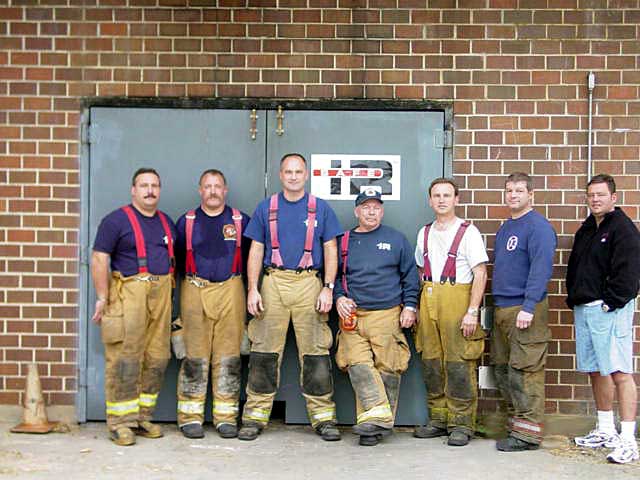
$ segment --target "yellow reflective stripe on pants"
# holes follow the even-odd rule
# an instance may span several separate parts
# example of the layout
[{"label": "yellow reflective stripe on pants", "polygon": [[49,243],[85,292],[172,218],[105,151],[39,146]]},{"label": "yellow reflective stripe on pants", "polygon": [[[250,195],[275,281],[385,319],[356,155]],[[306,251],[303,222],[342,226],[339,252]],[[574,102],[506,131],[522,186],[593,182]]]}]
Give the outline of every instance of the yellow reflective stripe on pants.
[{"label": "yellow reflective stripe on pants", "polygon": [[384,404],[372,408],[358,415],[357,419],[357,423],[362,423],[375,418],[387,418],[392,417],[391,409],[389,404]]},{"label": "yellow reflective stripe on pants", "polygon": [[333,408],[331,409],[318,410],[311,413],[311,421],[324,422],[334,420],[336,419],[336,412]]},{"label": "yellow reflective stripe on pants", "polygon": [[251,409],[245,409],[243,416],[244,419],[249,419],[258,421],[263,423],[267,423],[269,419],[270,414],[270,410],[264,409],[253,408]]},{"label": "yellow reflective stripe on pants", "polygon": [[231,402],[213,401],[213,414],[234,414],[238,413],[239,408],[237,402]]},{"label": "yellow reflective stripe on pants", "polygon": [[149,394],[142,393],[140,396],[139,401],[139,405],[142,407],[148,407],[150,408],[155,407],[158,395],[159,394]]},{"label": "yellow reflective stripe on pants", "polygon": [[203,414],[205,407],[205,402],[195,401],[178,401],[178,411],[183,413],[190,414]]},{"label": "yellow reflective stripe on pants", "polygon": [[118,402],[106,402],[106,415],[122,416],[130,414],[139,412],[139,399],[135,399],[130,401]]}]

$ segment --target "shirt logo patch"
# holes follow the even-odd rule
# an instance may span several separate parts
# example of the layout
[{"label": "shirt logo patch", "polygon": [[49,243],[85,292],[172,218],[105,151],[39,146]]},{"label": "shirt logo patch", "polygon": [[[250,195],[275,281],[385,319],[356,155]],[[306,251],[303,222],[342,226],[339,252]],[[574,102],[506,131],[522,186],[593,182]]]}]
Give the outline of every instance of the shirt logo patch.
[{"label": "shirt logo patch", "polygon": [[514,251],[516,248],[518,244],[518,237],[514,235],[514,236],[509,237],[506,244],[506,250],[509,251]]},{"label": "shirt logo patch", "polygon": [[227,224],[223,226],[223,235],[225,240],[235,240],[236,238],[236,230],[235,225],[231,224]]},{"label": "shirt logo patch", "polygon": [[[318,223],[317,218],[314,222],[314,227],[316,228],[318,227]],[[304,219],[306,220],[303,222],[308,228],[308,219]]]},{"label": "shirt logo patch", "polygon": [[376,245],[379,250],[382,250],[391,251],[391,244],[389,243],[384,242],[380,242]]}]

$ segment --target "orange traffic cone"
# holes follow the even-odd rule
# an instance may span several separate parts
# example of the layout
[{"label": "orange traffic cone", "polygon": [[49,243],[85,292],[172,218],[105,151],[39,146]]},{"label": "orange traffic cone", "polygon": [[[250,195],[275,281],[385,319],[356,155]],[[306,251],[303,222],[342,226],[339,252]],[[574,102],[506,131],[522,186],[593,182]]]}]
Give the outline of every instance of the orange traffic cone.
[{"label": "orange traffic cone", "polygon": [[23,418],[23,422],[9,430],[14,433],[49,433],[57,426],[58,422],[50,423],[47,418],[40,380],[38,375],[37,366],[34,362],[28,365],[28,371],[24,402]]}]

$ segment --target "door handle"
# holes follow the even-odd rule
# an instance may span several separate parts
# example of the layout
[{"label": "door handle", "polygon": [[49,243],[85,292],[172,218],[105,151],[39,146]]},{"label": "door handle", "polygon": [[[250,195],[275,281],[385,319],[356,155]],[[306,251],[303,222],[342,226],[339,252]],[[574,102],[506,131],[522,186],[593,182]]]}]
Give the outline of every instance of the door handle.
[{"label": "door handle", "polygon": [[276,133],[278,136],[282,136],[284,132],[283,126],[284,114],[283,109],[281,105],[280,104],[277,108],[277,115],[276,113],[277,123]]},{"label": "door handle", "polygon": [[256,141],[257,129],[257,121],[258,117],[256,109],[252,109],[250,116],[251,126],[249,130],[250,134],[252,140]]}]

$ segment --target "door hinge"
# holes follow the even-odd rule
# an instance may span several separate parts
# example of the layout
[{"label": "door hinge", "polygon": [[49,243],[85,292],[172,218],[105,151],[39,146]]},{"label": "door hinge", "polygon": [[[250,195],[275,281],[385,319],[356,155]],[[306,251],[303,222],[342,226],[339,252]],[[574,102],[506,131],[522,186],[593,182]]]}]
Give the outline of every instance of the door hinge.
[{"label": "door hinge", "polygon": [[82,388],[86,388],[88,386],[87,371],[86,367],[80,367],[78,373],[78,387]]},{"label": "door hinge", "polygon": [[89,261],[88,248],[87,246],[81,246],[80,249],[80,263],[83,265],[89,265]]},{"label": "door hinge", "polygon": [[90,134],[90,124],[87,122],[81,124],[81,142],[86,145],[91,143]]},{"label": "door hinge", "polygon": [[452,130],[435,130],[434,133],[434,147],[437,148],[449,149],[453,147],[453,134]]}]

